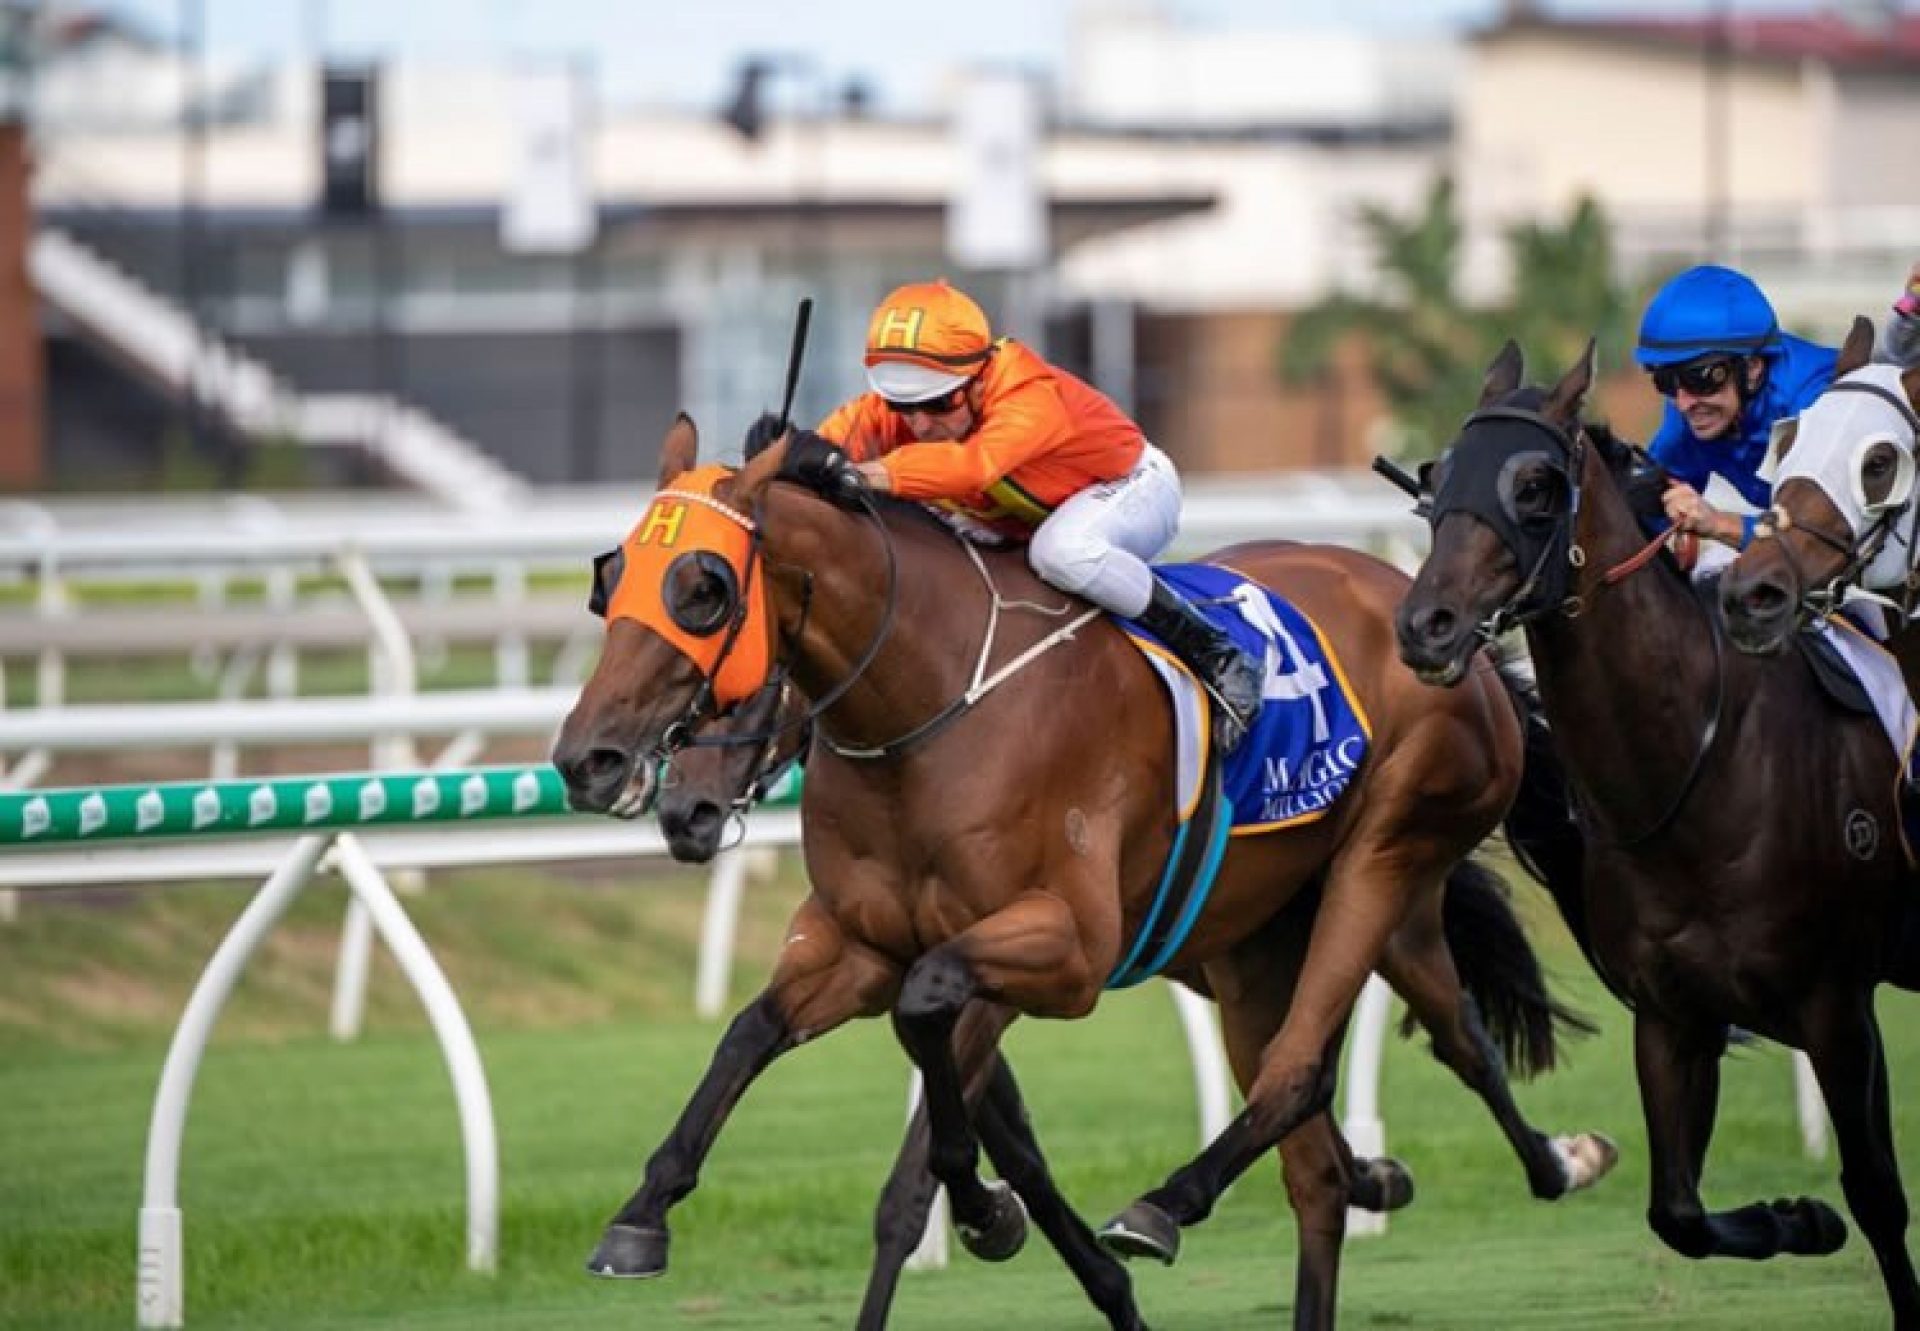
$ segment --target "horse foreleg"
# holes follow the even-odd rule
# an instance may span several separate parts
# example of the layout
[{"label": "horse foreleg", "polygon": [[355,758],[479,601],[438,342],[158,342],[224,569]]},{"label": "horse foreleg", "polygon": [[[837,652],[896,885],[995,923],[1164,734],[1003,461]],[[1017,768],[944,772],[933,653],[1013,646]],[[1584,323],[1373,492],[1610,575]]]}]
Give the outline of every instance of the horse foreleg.
[{"label": "horse foreleg", "polygon": [[1827,1102],[1842,1163],[1841,1181],[1850,1209],[1875,1252],[1894,1316],[1894,1327],[1907,1331],[1920,1326],[1920,1291],[1906,1243],[1909,1209],[1900,1176],[1892,1129],[1884,1047],[1869,995],[1849,995],[1832,1018],[1822,1021],[1809,1040],[1809,1054]]},{"label": "horse foreleg", "polygon": [[1351,1154],[1329,1115],[1320,1113],[1282,1140],[1279,1147],[1289,1201],[1295,1213],[1298,1236],[1293,1324],[1296,1331],[1329,1331],[1335,1324],[1337,1290],[1350,1188]]},{"label": "horse foreleg", "polygon": [[669,1236],[666,1211],[696,1188],[700,1169],[724,1123],[749,1085],[769,1064],[802,1041],[822,1035],[854,1017],[885,1011],[899,979],[891,964],[846,939],[816,900],[810,896],[795,913],[771,983],[728,1027],[703,1078],[662,1145],[649,1157],[641,1185],[613,1218],[586,1266],[590,1273],[605,1277],[644,1278],[665,1273]]},{"label": "horse foreleg", "polygon": [[1100,984],[1082,947],[1079,930],[1066,901],[1053,893],[1029,893],[920,957],[907,971],[893,1015],[900,1043],[922,1073],[931,1136],[929,1163],[935,1177],[947,1188],[957,1231],[968,1250],[988,1261],[1011,1257],[1025,1228],[1018,1196],[1004,1183],[989,1186],[978,1175],[978,1146],[951,1040],[958,1017],[968,1003],[981,996],[1023,1011],[1063,1015],[1084,1015],[1097,999]]},{"label": "horse foreleg", "polygon": [[[1145,1331],[1125,1269],[1099,1246],[1091,1230],[1065,1200],[1051,1176],[1028,1121],[1023,1101],[1007,1061],[991,1046],[981,1076],[968,1078],[968,1098],[983,1147],[1002,1178],[1011,1184],[1092,1303],[1118,1331]],[[884,1326],[901,1270],[923,1235],[937,1185],[927,1168],[929,1137],[924,1104],[913,1116],[906,1139],[876,1214],[876,1261],[857,1325],[860,1331],[877,1331]],[[967,1065],[971,1018],[982,1005],[972,1005],[962,1017],[956,1036],[957,1057],[963,1068]],[[1009,1012],[995,1031],[1003,1030]]]},{"label": "horse foreleg", "polygon": [[1527,1121],[1514,1100],[1503,1057],[1481,1016],[1477,1002],[1465,992],[1439,923],[1423,910],[1404,925],[1392,938],[1377,968],[1431,1037],[1433,1054],[1482,1100],[1521,1162],[1533,1197],[1551,1201],[1597,1182],[1617,1164],[1618,1149],[1608,1136],[1590,1132],[1550,1139]]},{"label": "horse foreleg", "polygon": [[1723,1212],[1707,1212],[1699,1194],[1699,1182],[1717,1111],[1725,1028],[1683,1030],[1642,1006],[1635,1015],[1635,1061],[1648,1135],[1650,1174],[1649,1226],[1669,1247],[1688,1257],[1728,1256],[1760,1261],[1783,1252],[1834,1252],[1845,1240],[1845,1224],[1829,1205],[1812,1199],[1758,1203]]},{"label": "horse foreleg", "polygon": [[1011,1183],[1025,1203],[1033,1219],[1052,1244],[1087,1295],[1116,1331],[1145,1331],[1126,1269],[1100,1245],[1091,1229],[1059,1192],[1036,1140],[1010,1066],[1003,1057],[996,1060],[978,1120],[982,1140],[1001,1177]]},{"label": "horse foreleg", "polygon": [[[1337,1077],[1337,1045],[1360,989],[1401,913],[1405,868],[1388,877],[1375,858],[1388,853],[1378,846],[1372,853],[1344,863],[1336,862],[1314,919],[1299,979],[1279,1030],[1259,1055],[1258,1069],[1246,1089],[1246,1108],[1193,1159],[1103,1227],[1102,1241],[1123,1255],[1147,1255],[1170,1263],[1177,1253],[1179,1229],[1204,1221],[1225,1190],[1261,1155],[1314,1116],[1330,1110]],[[1235,1000],[1223,992],[1220,997],[1223,1016]],[[1370,898],[1368,892],[1384,885],[1386,891]]]},{"label": "horse foreleg", "polygon": [[[874,1217],[875,1256],[858,1321],[859,1331],[875,1331],[885,1326],[901,1273],[924,1234],[938,1185],[928,1168],[929,1132],[924,1103],[915,1109],[892,1171],[884,1187]],[[967,1086],[967,1101],[974,1106],[984,1094],[992,1061],[997,1060],[998,1039],[1016,1014],[990,1004],[973,1003],[963,1012],[955,1030],[955,1057]]]}]

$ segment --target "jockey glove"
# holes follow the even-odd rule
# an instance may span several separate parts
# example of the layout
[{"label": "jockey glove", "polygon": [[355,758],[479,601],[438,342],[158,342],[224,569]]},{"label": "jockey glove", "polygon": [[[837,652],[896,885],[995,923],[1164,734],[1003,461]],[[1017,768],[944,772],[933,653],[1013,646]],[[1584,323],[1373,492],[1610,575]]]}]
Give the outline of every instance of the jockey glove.
[{"label": "jockey glove", "polygon": [[797,430],[791,436],[782,470],[784,475],[806,486],[841,507],[857,508],[866,492],[865,482],[843,450],[813,431]]}]

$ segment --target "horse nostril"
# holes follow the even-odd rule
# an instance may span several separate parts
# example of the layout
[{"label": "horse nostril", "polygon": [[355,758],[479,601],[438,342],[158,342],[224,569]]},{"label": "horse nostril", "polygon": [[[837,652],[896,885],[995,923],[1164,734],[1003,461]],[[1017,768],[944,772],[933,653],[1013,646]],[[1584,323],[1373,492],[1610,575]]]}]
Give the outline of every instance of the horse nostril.
[{"label": "horse nostril", "polygon": [[599,746],[590,748],[581,753],[571,754],[556,757],[555,764],[569,787],[578,790],[595,790],[624,780],[628,764],[626,754],[619,748]]},{"label": "horse nostril", "polygon": [[1787,609],[1789,598],[1785,589],[1769,581],[1759,580],[1740,593],[1740,603],[1745,613],[1757,621],[1766,621],[1777,617]]},{"label": "horse nostril", "polygon": [[1429,643],[1441,644],[1450,642],[1456,634],[1457,618],[1453,611],[1443,606],[1436,606],[1424,609],[1414,617],[1414,627],[1416,632]]},{"label": "horse nostril", "polygon": [[662,806],[659,816],[661,827],[668,837],[670,850],[676,858],[688,862],[705,862],[717,852],[725,824],[726,812],[717,802],[703,799],[688,805]]}]

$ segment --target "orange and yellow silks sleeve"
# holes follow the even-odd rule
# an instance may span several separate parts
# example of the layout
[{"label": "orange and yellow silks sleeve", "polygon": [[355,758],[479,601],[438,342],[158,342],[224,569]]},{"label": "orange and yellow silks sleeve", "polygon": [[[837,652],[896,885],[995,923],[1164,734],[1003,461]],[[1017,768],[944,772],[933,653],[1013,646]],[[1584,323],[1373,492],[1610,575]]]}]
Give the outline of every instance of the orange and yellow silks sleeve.
[{"label": "orange and yellow silks sleeve", "polygon": [[1053,367],[1019,343],[1002,340],[980,378],[980,404],[975,431],[961,442],[914,442],[903,418],[892,413],[878,397],[869,393],[846,404],[823,421],[818,432],[845,447],[856,460],[882,459],[898,497],[943,504],[1016,537],[1029,531],[1063,500],[1092,484],[1122,476],[1137,463],[1145,444],[1138,427],[1106,397],[1073,375]]},{"label": "orange and yellow silks sleeve", "polygon": [[891,450],[911,441],[911,436],[902,418],[891,411],[877,394],[865,393],[841,406],[821,421],[815,432],[839,446],[855,461],[875,460]]}]

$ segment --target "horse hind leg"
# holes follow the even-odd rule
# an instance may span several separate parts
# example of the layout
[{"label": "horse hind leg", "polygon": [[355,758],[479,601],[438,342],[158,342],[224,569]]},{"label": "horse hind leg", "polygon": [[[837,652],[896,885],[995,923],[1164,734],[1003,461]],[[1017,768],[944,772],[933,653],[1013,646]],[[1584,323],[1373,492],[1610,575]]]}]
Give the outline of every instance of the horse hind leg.
[{"label": "horse hind leg", "polygon": [[[1548,997],[1529,943],[1497,887],[1457,871],[1448,882],[1443,924],[1433,920],[1433,910],[1418,911],[1392,937],[1378,969],[1431,1037],[1434,1055],[1482,1099],[1523,1166],[1532,1196],[1551,1201],[1599,1182],[1618,1162],[1618,1147],[1604,1133],[1584,1132],[1551,1138],[1529,1124],[1514,1100],[1501,1044],[1521,1048],[1534,1068],[1553,1059],[1553,1026],[1559,1011]],[[1502,1021],[1499,1040],[1490,1032],[1478,1002],[1464,987],[1458,966],[1468,969],[1474,988],[1486,991]]]},{"label": "horse hind leg", "polygon": [[1920,1288],[1905,1240],[1910,1216],[1894,1145],[1884,1046],[1868,994],[1847,1003],[1809,1039],[1809,1053],[1829,1108],[1842,1165],[1841,1182],[1849,1207],[1875,1253],[1898,1329],[1920,1328]]}]

